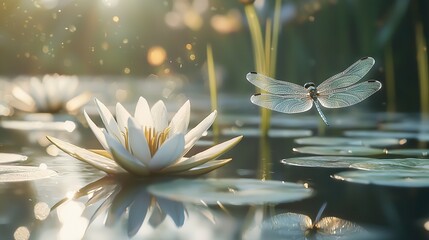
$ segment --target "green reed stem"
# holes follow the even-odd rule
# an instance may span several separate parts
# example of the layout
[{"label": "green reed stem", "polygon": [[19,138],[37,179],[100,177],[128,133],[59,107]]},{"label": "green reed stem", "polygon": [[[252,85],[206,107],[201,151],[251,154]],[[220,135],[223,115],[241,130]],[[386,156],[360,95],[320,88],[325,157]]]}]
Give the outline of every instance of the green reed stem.
[{"label": "green reed stem", "polygon": [[259,22],[258,17],[256,13],[256,10],[253,4],[246,4],[245,7],[245,12],[249,26],[253,48],[254,54],[254,58],[256,69],[257,71],[262,73],[265,74],[265,64],[264,60],[265,58],[264,47],[261,29],[261,26]]},{"label": "green reed stem", "polygon": [[280,30],[281,6],[282,0],[276,0],[275,4],[273,22],[273,26],[271,46],[271,57],[269,63],[269,72],[270,76],[274,76],[276,72],[277,57],[278,43]]},{"label": "green reed stem", "polygon": [[387,108],[388,112],[394,112],[396,111],[396,107],[395,86],[395,81],[393,53],[391,42],[389,42],[386,47],[385,52],[385,76],[386,80],[387,102]]},{"label": "green reed stem", "polygon": [[421,21],[417,21],[415,26],[416,36],[417,60],[418,70],[420,95],[421,113],[423,115],[429,115],[429,80],[428,61],[426,41],[424,34],[423,27]]},{"label": "green reed stem", "polygon": [[[211,110],[213,111],[218,109],[217,98],[217,89],[216,80],[215,69],[213,53],[212,48],[210,44],[208,44],[207,47],[207,64],[208,70],[209,86],[210,92],[211,106]],[[217,119],[217,117],[212,126],[213,131],[213,135],[216,137],[219,136],[219,127]]]},{"label": "green reed stem", "polygon": [[[276,0],[274,15],[274,23],[268,19],[265,28],[265,38],[263,38],[261,26],[258,19],[255,8],[253,4],[245,4],[245,10],[246,16],[248,21],[250,30],[256,71],[265,75],[271,76],[275,76],[277,54],[277,50],[280,26],[281,0]],[[260,111],[261,117],[260,129],[262,136],[267,136],[270,126],[271,110],[262,107]]]},{"label": "green reed stem", "polygon": [[258,178],[262,180],[270,180],[271,178],[271,152],[270,147],[269,140],[266,136],[261,136],[259,146],[260,156],[260,160],[258,168],[259,169]]}]

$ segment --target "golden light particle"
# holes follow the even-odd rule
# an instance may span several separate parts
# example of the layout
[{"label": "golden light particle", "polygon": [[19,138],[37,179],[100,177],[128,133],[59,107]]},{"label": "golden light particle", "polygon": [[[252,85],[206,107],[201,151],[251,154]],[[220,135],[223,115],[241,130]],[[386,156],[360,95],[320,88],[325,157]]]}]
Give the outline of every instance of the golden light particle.
[{"label": "golden light particle", "polygon": [[187,45],[185,46],[187,50],[192,50],[192,44],[188,43],[189,44],[185,44]]},{"label": "golden light particle", "polygon": [[118,21],[119,23],[119,17],[117,16],[113,16],[112,20],[117,23]]},{"label": "golden light particle", "polygon": [[197,58],[196,57],[195,54],[191,54],[189,57],[190,60],[193,61]]},{"label": "golden light particle", "polygon": [[49,47],[45,45],[45,46],[42,47],[42,52],[46,54],[49,52]]},{"label": "golden light particle", "polygon": [[153,65],[154,66],[158,66],[162,64],[163,64],[167,57],[167,53],[166,53],[165,49],[159,46],[153,46],[155,47],[151,47],[148,51],[147,59],[149,64]]},{"label": "golden light particle", "polygon": [[126,67],[127,68],[124,68],[123,72],[126,74],[130,74],[131,71],[130,68]]}]

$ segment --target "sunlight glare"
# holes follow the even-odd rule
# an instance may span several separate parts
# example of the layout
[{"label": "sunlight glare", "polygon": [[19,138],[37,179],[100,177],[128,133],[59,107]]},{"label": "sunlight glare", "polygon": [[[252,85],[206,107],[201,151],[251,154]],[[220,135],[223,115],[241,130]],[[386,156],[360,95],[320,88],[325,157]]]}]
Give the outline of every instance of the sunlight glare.
[{"label": "sunlight glare", "polygon": [[85,208],[85,206],[83,203],[75,201],[68,201],[61,205],[57,209],[57,214],[59,221],[63,224],[59,232],[58,239],[63,240],[81,239],[84,234],[89,221],[85,218],[81,216]]}]

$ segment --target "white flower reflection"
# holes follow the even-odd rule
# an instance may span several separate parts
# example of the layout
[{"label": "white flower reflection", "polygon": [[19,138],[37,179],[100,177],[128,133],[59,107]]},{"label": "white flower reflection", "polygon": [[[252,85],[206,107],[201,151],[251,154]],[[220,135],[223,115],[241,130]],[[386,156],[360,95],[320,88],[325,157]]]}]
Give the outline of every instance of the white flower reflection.
[{"label": "white flower reflection", "polygon": [[13,97],[10,102],[10,105],[19,110],[26,112],[41,112],[54,113],[63,111],[68,112],[74,112],[76,111],[90,100],[90,92],[85,92],[78,94],[77,92],[79,81],[76,76],[70,76],[54,74],[52,75],[44,75],[42,79],[35,77],[31,77],[29,81],[25,82],[20,85],[15,85],[12,89],[12,95]]},{"label": "white flower reflection", "polygon": [[52,137],[47,137],[50,141],[65,152],[78,159],[88,163],[97,168],[109,174],[116,174],[129,173],[142,177],[154,175],[179,175],[183,176],[204,174],[220,167],[232,160],[230,159],[214,160],[219,156],[233,147],[241,140],[242,136],[237,137],[219,144],[189,157],[184,157],[188,152],[213,123],[216,116],[216,111],[214,111],[195,127],[187,132],[190,116],[190,102],[188,101],[183,105],[168,123],[166,106],[159,100],[151,109],[144,97],[140,97],[133,116],[118,102],[116,106],[116,120],[104,104],[95,99],[97,107],[105,128],[98,128],[85,111],[85,117],[92,131],[105,150],[96,150],[90,151]]},{"label": "white flower reflection", "polygon": [[[108,176],[89,184],[78,191],[70,198],[65,198],[52,207],[52,210],[58,209],[58,214],[59,220],[63,223],[66,221],[63,216],[63,212],[67,210],[75,213],[70,213],[65,217],[74,219],[81,216],[83,212],[90,206],[101,202],[87,223],[85,232],[98,217],[104,214],[106,215],[104,223],[107,227],[112,227],[116,225],[125,218],[126,219],[128,236],[131,237],[137,234],[146,219],[146,222],[155,228],[159,225],[168,217],[172,219],[176,227],[183,227],[187,213],[185,208],[182,203],[155,196],[150,194],[146,190],[148,183],[142,182],[137,182],[133,179],[126,178],[118,179]],[[81,204],[75,200],[88,195],[89,198],[85,204]],[[73,210],[77,205],[84,206],[81,210]]]}]

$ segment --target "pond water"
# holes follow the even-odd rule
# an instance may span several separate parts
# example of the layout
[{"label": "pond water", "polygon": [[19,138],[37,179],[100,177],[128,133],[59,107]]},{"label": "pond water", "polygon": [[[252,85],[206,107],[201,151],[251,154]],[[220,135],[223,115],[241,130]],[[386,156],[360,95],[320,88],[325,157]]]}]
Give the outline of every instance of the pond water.
[{"label": "pond water", "polygon": [[[190,152],[197,152],[233,136],[244,135],[243,140],[223,156],[234,159],[224,167],[197,178],[136,180],[123,177],[106,177],[105,173],[71,157],[50,144],[44,136],[49,135],[88,149],[101,148],[81,115],[67,115],[25,114],[2,119],[0,144],[4,153],[14,153],[26,156],[6,165],[39,167],[42,173],[21,173],[15,169],[9,169],[2,174],[18,173],[4,176],[0,185],[0,197],[2,212],[0,231],[3,239],[230,239],[396,239],[429,237],[429,175],[425,175],[429,163],[427,151],[428,128],[419,115],[348,112],[347,114],[326,112],[333,126],[325,127],[316,112],[294,115],[272,114],[272,125],[268,137],[261,137],[258,129],[260,118],[248,101],[248,97],[224,96],[225,101],[219,107],[226,110],[217,116],[221,134],[215,137],[210,130]],[[391,159],[392,164],[387,163],[392,170],[377,178],[369,175],[347,174],[357,170],[348,167],[353,164],[373,161],[378,159]],[[190,94],[192,106],[191,126],[208,114],[206,101]],[[401,168],[415,168],[413,173],[409,171],[400,176],[393,176]],[[95,104],[91,102],[84,108],[91,114]],[[54,177],[43,171],[47,169],[56,171]],[[94,120],[101,125],[99,117],[92,114]],[[29,130],[27,126],[40,126],[35,130]],[[131,110],[134,95],[129,98]],[[367,164],[359,168],[371,166]]]}]

